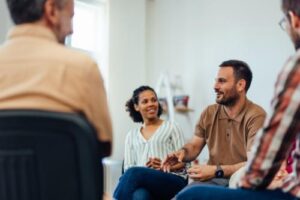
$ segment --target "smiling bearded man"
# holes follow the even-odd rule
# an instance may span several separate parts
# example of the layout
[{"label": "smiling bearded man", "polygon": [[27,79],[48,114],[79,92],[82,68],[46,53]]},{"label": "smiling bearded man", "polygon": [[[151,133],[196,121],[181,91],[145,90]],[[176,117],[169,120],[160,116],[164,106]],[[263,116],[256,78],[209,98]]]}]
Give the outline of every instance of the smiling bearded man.
[{"label": "smiling bearded man", "polygon": [[252,73],[249,67],[245,62],[237,60],[228,60],[221,64],[215,80],[214,89],[216,93],[216,104],[210,105],[203,111],[195,128],[195,132],[193,138],[179,150],[170,154],[163,163],[163,167],[164,171],[168,171],[170,167],[179,162],[189,162],[195,160],[201,152],[204,146],[207,145],[209,153],[209,158],[208,163],[197,165],[193,165],[188,171],[189,176],[194,182],[186,187],[188,188],[196,184],[211,184],[215,185],[228,186],[228,182],[231,175],[245,164],[247,160],[247,154],[250,150],[254,138],[258,129],[262,127],[266,114],[264,110],[259,106],[248,100],[246,95],[252,80]]}]

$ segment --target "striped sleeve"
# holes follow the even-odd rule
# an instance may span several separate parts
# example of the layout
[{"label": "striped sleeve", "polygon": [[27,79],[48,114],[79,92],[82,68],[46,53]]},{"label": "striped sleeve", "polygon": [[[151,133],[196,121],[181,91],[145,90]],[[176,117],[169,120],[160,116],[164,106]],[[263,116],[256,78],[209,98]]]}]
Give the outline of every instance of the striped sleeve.
[{"label": "striped sleeve", "polygon": [[172,125],[172,129],[173,131],[172,136],[172,140],[174,147],[174,151],[176,151],[183,147],[184,143],[184,139],[183,132],[182,130],[176,122],[173,122]]},{"label": "striped sleeve", "polygon": [[280,92],[278,92],[275,99],[274,112],[268,124],[257,137],[252,149],[252,158],[248,163],[245,174],[241,181],[241,186],[247,188],[266,188],[273,178],[280,167],[282,162],[286,157],[296,135],[300,130],[299,120],[300,118],[300,111],[299,107],[300,103],[300,66],[296,66],[289,72],[284,72],[289,74],[285,79],[277,81],[277,88],[281,88]]},{"label": "striped sleeve", "polygon": [[124,162],[124,171],[125,171],[129,168],[136,165],[135,154],[135,152],[133,150],[133,140],[132,142],[133,135],[132,137],[133,131],[130,131],[127,135],[125,141],[125,145]]}]

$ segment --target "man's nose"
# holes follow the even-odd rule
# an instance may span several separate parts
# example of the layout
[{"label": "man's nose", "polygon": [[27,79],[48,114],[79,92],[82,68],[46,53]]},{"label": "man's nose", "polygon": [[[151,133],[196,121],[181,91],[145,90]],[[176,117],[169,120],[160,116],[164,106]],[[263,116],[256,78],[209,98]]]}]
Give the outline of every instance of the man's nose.
[{"label": "man's nose", "polygon": [[218,82],[215,82],[214,87],[215,92],[217,89],[218,91],[220,87],[219,86]]}]

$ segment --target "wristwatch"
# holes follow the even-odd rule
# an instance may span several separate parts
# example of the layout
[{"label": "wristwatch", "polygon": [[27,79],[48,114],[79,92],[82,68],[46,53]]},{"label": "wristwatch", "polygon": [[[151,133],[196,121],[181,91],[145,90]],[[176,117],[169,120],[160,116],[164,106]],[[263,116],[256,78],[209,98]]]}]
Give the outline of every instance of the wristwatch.
[{"label": "wristwatch", "polygon": [[224,176],[224,172],[220,165],[218,163],[217,168],[215,172],[215,177],[218,178],[223,178]]}]

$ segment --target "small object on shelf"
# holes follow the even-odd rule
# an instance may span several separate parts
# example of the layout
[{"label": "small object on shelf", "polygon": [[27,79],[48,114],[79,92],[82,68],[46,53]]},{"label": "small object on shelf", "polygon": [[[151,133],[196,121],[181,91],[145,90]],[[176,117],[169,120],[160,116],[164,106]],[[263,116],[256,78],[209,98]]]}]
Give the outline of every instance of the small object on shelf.
[{"label": "small object on shelf", "polygon": [[[177,112],[183,113],[188,112],[195,111],[192,109],[188,108],[188,104],[189,96],[187,95],[178,95],[173,97],[173,102],[176,113]],[[159,98],[158,100],[163,109],[163,113],[167,113],[168,111],[168,103],[166,98]]]},{"label": "small object on shelf", "polygon": [[[157,83],[156,89],[156,93],[157,93],[159,98],[158,100],[163,109],[163,112],[168,120],[173,121],[174,121],[175,117],[175,112],[181,113],[182,114],[187,113],[193,111],[193,109],[188,108],[189,96],[189,95],[184,94],[183,85],[181,81],[181,77],[180,76],[176,76],[176,82],[175,80],[173,84],[170,83],[168,74],[166,73],[162,73]],[[163,97],[161,95],[161,90],[164,89],[164,93],[165,93]],[[182,95],[174,95],[174,93],[178,94],[178,93]],[[181,91],[176,91],[179,90]]]},{"label": "small object on shelf", "polygon": [[182,106],[179,106],[175,107],[175,110],[178,112],[182,113],[189,112],[193,112],[194,110],[190,108]]},{"label": "small object on shelf", "polygon": [[177,95],[173,97],[173,101],[175,109],[175,111],[183,113],[193,111],[192,109],[188,108],[188,106],[189,96],[187,95]]},{"label": "small object on shelf", "polygon": [[188,107],[189,96],[187,95],[175,95],[177,96],[173,96],[173,102],[175,107]]}]

